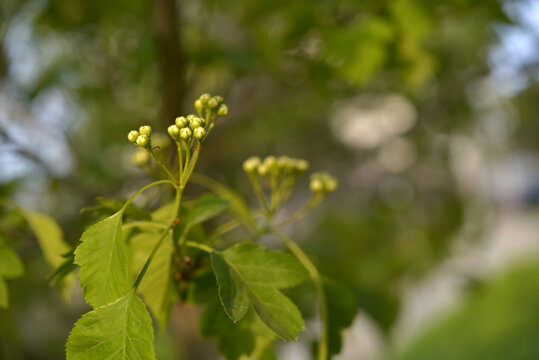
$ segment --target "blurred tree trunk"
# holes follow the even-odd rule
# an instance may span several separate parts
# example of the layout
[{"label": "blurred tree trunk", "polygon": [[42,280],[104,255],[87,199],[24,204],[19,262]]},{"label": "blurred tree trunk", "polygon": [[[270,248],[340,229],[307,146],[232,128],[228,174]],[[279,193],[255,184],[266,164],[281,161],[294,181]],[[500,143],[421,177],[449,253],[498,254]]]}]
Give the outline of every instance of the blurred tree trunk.
[{"label": "blurred tree trunk", "polygon": [[153,29],[159,52],[159,64],[161,79],[161,87],[163,103],[162,112],[162,123],[164,127],[168,126],[175,117],[181,114],[183,99],[185,95],[185,83],[186,63],[184,55],[182,51],[179,33],[178,5],[175,0],[153,0]]}]

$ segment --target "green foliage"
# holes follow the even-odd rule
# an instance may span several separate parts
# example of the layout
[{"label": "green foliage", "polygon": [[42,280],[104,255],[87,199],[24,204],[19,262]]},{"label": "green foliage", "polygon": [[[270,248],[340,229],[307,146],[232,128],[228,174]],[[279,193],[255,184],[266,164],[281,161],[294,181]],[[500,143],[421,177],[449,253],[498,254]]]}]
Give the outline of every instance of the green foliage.
[{"label": "green foliage", "polygon": [[308,274],[301,264],[290,255],[278,252],[271,252],[255,244],[247,243],[240,243],[222,252],[215,252],[211,254],[212,265],[219,287],[219,295],[225,310],[232,320],[237,321],[241,320],[251,305],[264,323],[283,339],[295,339],[304,327],[303,319],[297,307],[285,296],[278,290],[280,289],[297,285],[306,279]]},{"label": "green foliage", "polygon": [[107,304],[123,296],[128,291],[128,261],[124,242],[121,234],[122,220],[123,213],[121,211],[91,226],[82,234],[81,243],[75,251],[75,263],[80,266],[79,277],[86,301],[94,308]]},{"label": "green foliage", "polygon": [[9,298],[7,284],[5,280],[17,278],[22,276],[24,272],[24,268],[21,260],[17,254],[6,244],[4,242],[2,238],[0,238],[0,308],[5,308],[9,307]]},{"label": "green foliage", "polygon": [[194,205],[189,211],[187,216],[184,220],[185,224],[183,232],[186,234],[188,233],[190,229],[196,225],[208,220],[216,216],[226,209],[228,205],[228,201],[224,200],[223,199],[212,194],[205,194],[198,199]]},{"label": "green foliage", "polygon": [[75,325],[69,337],[66,347],[66,360],[138,359],[155,359],[153,343],[153,329],[150,317],[142,301],[132,291],[112,302],[97,308],[83,316]]}]

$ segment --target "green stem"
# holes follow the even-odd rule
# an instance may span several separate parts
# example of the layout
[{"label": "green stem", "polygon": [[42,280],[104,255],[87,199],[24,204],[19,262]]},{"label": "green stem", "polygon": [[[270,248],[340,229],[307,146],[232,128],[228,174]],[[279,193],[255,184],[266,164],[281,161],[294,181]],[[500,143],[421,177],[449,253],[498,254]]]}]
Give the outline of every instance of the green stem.
[{"label": "green stem", "polygon": [[181,150],[182,146],[180,142],[178,141],[176,141],[177,148],[178,154],[178,168],[180,182],[180,186],[183,185],[181,182],[183,170],[183,165],[182,152]]},{"label": "green stem", "polygon": [[221,225],[214,230],[208,237],[211,239],[218,237],[228,232],[233,230],[241,225],[242,225],[243,221],[241,219],[237,218]]},{"label": "green stem", "polygon": [[323,197],[317,196],[311,198],[311,200],[307,203],[305,207],[301,209],[287,219],[281,222],[274,225],[274,226],[279,227],[295,222],[300,220],[315,207],[319,204]]},{"label": "green stem", "polygon": [[186,241],[185,244],[185,246],[196,248],[205,252],[210,253],[215,252],[216,250],[206,245],[199,243],[190,241]]},{"label": "green stem", "polygon": [[199,155],[200,151],[200,144],[197,140],[197,149],[196,149],[194,154],[189,163],[186,173],[184,173],[184,178],[183,178],[181,183],[186,184],[189,180],[198,160]]},{"label": "green stem", "polygon": [[142,269],[137,278],[133,286],[135,291],[136,291],[146,272],[158,249],[162,243],[163,241],[167,236],[170,230],[173,226],[169,225],[164,232],[162,236],[154,247]]},{"label": "green stem", "polygon": [[174,187],[176,187],[176,183],[175,181],[167,180],[160,180],[151,183],[147,185],[140,189],[131,196],[120,210],[121,212],[125,211],[134,199],[146,190],[154,186],[156,186],[162,184],[170,184]]},{"label": "green stem", "polygon": [[170,179],[172,181],[176,184],[177,180],[167,167],[154,155],[153,149],[149,149],[151,150],[148,150],[151,156],[162,169],[167,175]]},{"label": "green stem", "polygon": [[260,182],[258,175],[254,174],[248,176],[251,182],[254,191],[256,195],[264,209],[267,215],[267,217],[270,217],[272,213],[273,213],[268,204],[266,197],[262,188]]},{"label": "green stem", "polygon": [[284,234],[279,232],[274,232],[308,271],[315,286],[318,298],[320,310],[320,314],[322,323],[320,337],[318,344],[318,349],[317,360],[326,360],[328,355],[328,318],[327,301],[320,274],[315,266],[303,251],[294,241]]}]

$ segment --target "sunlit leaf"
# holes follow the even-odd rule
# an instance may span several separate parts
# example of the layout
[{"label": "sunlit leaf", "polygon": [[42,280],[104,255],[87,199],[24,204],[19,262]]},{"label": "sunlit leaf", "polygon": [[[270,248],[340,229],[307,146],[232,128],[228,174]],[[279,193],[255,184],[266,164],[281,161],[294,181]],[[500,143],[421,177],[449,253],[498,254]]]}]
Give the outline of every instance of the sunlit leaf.
[{"label": "sunlit leaf", "polygon": [[155,359],[153,341],[153,329],[151,319],[142,301],[132,291],[113,302],[97,308],[83,316],[75,325],[69,337],[66,347],[66,360],[96,360],[113,359],[117,360],[148,359]]},{"label": "sunlit leaf", "polygon": [[85,299],[94,308],[110,303],[126,294],[128,287],[128,264],[125,246],[121,233],[122,213],[119,212],[91,226],[82,234],[81,243],[75,251],[75,263],[80,266],[79,275]]}]

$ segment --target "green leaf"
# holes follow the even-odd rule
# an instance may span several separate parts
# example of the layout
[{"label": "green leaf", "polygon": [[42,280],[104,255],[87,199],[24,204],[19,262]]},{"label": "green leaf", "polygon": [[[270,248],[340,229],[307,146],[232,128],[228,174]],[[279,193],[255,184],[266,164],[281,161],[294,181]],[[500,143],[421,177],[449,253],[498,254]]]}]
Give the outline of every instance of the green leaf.
[{"label": "green leaf", "polygon": [[8,308],[9,306],[9,297],[8,292],[7,285],[5,281],[1,276],[0,279],[0,308]]},{"label": "green leaf", "polygon": [[55,221],[47,215],[41,214],[24,209],[21,209],[20,213],[28,222],[34,233],[43,252],[45,259],[55,268],[60,265],[63,261],[62,255],[69,251],[70,247],[64,242],[62,231]]},{"label": "green leaf", "polygon": [[66,359],[70,360],[137,359],[155,359],[153,340],[153,329],[151,319],[141,299],[136,296],[132,291],[117,300],[98,308],[86,314],[78,320],[69,337],[66,347]]},{"label": "green leaf", "polygon": [[256,315],[253,310],[248,311],[241,321],[235,323],[228,317],[219,303],[218,299],[214,299],[208,306],[201,319],[200,326],[201,335],[204,337],[217,337],[217,345],[220,352],[229,360],[237,360],[244,356],[251,359],[260,359],[261,354],[266,352],[268,347],[271,347],[276,337],[273,333]]},{"label": "green leaf", "polygon": [[[172,256],[174,251],[171,231],[158,249],[143,278],[138,287],[138,291],[143,297],[145,302],[152,312],[156,319],[160,321],[163,326],[166,322],[166,316],[167,294],[169,290],[170,276]],[[153,248],[162,236],[162,232],[142,232],[131,237],[129,241],[132,253],[131,258],[131,262],[132,272],[135,276],[139,274]]]},{"label": "green leaf", "polygon": [[291,255],[277,251],[269,251],[258,245],[250,243],[240,243],[222,252],[214,252],[211,256],[212,265],[218,284],[220,298],[225,310],[232,320],[237,321],[241,320],[251,305],[264,323],[278,335],[285,339],[295,339],[300,331],[305,328],[301,314],[295,305],[285,296],[278,289],[294,286],[305,280],[308,276],[307,270]]},{"label": "green leaf", "polygon": [[119,212],[91,226],[82,234],[81,243],[75,251],[75,263],[81,267],[79,271],[80,283],[83,288],[84,297],[90,305],[94,308],[107,304],[125,295],[128,289],[128,264],[125,246],[121,233],[122,219],[122,213]]},{"label": "green leaf", "polygon": [[0,277],[8,279],[16,278],[22,276],[24,272],[24,268],[22,262],[19,257],[11,248],[4,244],[0,244]]},{"label": "green leaf", "polygon": [[351,325],[355,317],[357,310],[356,300],[354,294],[349,290],[338,283],[328,278],[323,278],[323,284],[326,297],[328,312],[328,355],[330,359],[333,354],[337,354],[341,351],[342,341],[342,334],[343,330]]},{"label": "green leaf", "polygon": [[[93,206],[84,208],[80,210],[81,215],[83,213],[91,212],[98,216],[109,216],[119,211],[124,207],[125,201],[121,199],[97,197],[98,205]],[[150,214],[144,210],[143,210],[131,204],[123,211],[126,217],[137,220],[150,220]]]},{"label": "green leaf", "polygon": [[190,228],[211,218],[214,217],[226,209],[228,205],[228,201],[224,200],[223,199],[212,194],[206,194],[201,197],[189,211],[187,216],[184,222],[185,226],[184,231],[186,234]]}]

